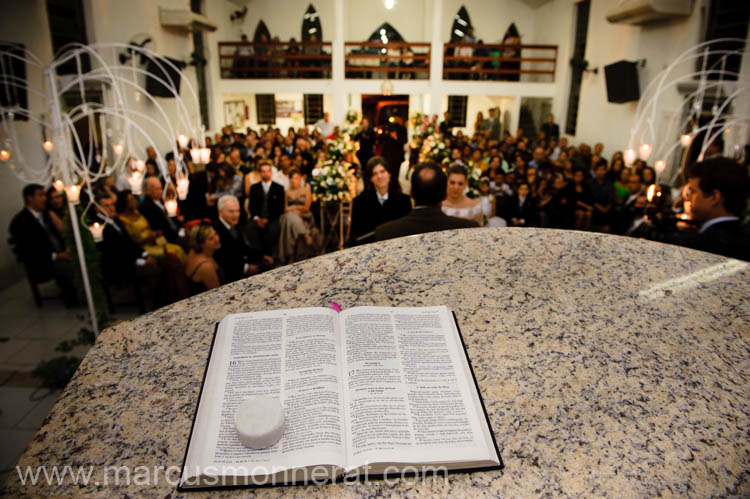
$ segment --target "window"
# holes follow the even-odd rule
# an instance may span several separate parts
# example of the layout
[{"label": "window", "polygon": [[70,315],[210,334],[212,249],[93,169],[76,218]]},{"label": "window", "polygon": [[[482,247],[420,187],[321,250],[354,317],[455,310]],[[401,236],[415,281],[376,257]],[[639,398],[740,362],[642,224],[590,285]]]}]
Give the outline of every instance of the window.
[{"label": "window", "polygon": [[311,3],[303,16],[301,39],[303,41],[313,41],[311,37],[314,36],[316,41],[323,41],[323,35],[319,15]]},{"label": "window", "polygon": [[571,82],[566,119],[565,133],[575,136],[577,123],[577,117],[579,105],[581,84],[584,71],[587,66],[585,59],[585,53],[589,14],[590,8],[590,0],[583,0],[576,5],[577,10],[576,25],[573,57],[571,60],[572,71],[571,72]]},{"label": "window", "polygon": [[323,94],[304,94],[304,114],[305,124],[308,125],[313,124],[323,117]]},{"label": "window", "polygon": [[467,96],[448,96],[448,112],[451,125],[455,127],[466,127]]},{"label": "window", "polygon": [[468,28],[472,27],[470,19],[466,8],[462,6],[454,18],[454,20],[451,31],[450,43],[456,43],[461,41],[467,32]]},{"label": "window", "polygon": [[[24,110],[28,110],[28,101],[26,87],[26,64],[23,59],[25,55],[25,45],[13,43],[0,42],[0,75],[0,107],[7,108],[11,108],[16,107]],[[28,119],[24,114],[18,113],[14,113],[13,119],[25,121]],[[6,119],[4,116],[0,119]]]},{"label": "window", "polygon": [[[74,43],[87,44],[85,19],[81,0],[47,0],[47,10],[50,32],[54,53],[58,53],[64,46]],[[77,74],[78,70],[77,62],[74,58],[57,67],[57,73],[61,75]],[[80,58],[82,73],[90,72],[91,66],[88,54],[82,54]]]},{"label": "window", "polygon": [[[264,21],[260,20],[257,25],[254,34],[253,41],[257,43],[270,42],[271,38],[270,33]],[[263,35],[265,35],[265,40],[262,39]]]},{"label": "window", "polygon": [[[711,0],[705,36],[706,41],[729,38],[746,39],[748,30],[748,23],[750,19],[750,2],[741,2],[734,0]],[[712,69],[717,71],[722,69],[739,74],[742,60],[741,52],[745,44],[741,41],[731,40],[726,40],[719,43],[712,44],[711,50],[737,51],[733,54],[710,52],[705,63],[708,70]],[[707,80],[728,80],[735,81],[739,78],[735,75],[721,75],[717,72],[707,74]],[[697,58],[696,63],[696,71],[702,71],[704,62],[702,58]]]},{"label": "window", "polygon": [[257,122],[260,125],[275,125],[276,120],[275,105],[275,98],[274,94],[256,94],[256,100]]}]

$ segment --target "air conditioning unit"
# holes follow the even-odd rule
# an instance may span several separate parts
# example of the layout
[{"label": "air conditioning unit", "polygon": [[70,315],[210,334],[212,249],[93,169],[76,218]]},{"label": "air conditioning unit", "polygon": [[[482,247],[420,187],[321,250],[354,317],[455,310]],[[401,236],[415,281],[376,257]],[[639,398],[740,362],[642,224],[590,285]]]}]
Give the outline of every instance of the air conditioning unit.
[{"label": "air conditioning unit", "polygon": [[694,0],[620,0],[617,5],[608,11],[606,17],[610,23],[621,23],[639,25],[664,20],[687,16],[691,14],[693,8]]}]

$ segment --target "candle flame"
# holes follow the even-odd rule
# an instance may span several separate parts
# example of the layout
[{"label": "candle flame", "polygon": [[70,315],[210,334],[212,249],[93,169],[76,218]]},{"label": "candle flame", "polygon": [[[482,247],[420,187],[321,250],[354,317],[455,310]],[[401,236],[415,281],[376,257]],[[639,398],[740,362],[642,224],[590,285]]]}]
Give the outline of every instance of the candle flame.
[{"label": "candle flame", "polygon": [[656,189],[656,184],[651,184],[653,185],[650,185],[647,191],[647,198],[648,202],[652,202],[653,200]]}]

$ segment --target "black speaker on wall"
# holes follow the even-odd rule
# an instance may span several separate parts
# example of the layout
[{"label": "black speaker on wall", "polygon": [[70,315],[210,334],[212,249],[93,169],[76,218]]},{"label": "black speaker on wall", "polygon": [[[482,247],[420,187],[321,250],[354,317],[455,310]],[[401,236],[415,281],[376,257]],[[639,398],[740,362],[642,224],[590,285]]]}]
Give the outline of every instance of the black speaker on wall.
[{"label": "black speaker on wall", "polygon": [[637,66],[636,62],[622,60],[604,67],[605,73],[608,101],[615,103],[623,103],[638,100],[640,95]]}]

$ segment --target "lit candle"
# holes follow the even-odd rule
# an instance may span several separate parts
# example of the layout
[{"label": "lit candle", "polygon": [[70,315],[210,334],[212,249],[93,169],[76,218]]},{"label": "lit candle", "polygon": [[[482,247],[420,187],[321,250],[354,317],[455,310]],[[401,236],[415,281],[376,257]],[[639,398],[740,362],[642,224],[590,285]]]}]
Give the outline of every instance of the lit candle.
[{"label": "lit candle", "polygon": [[5,149],[1,149],[3,150],[0,150],[0,161],[6,162],[10,159],[11,155],[9,151]]},{"label": "lit candle", "polygon": [[205,147],[200,149],[200,162],[204,164],[208,164],[210,161],[211,153],[211,149],[207,147]]},{"label": "lit candle", "polygon": [[56,192],[60,193],[63,192],[64,188],[64,183],[60,180],[58,179],[53,182],[53,186],[56,191]]},{"label": "lit candle", "polygon": [[181,148],[186,148],[188,144],[188,139],[184,134],[180,134],[177,139],[178,143]]},{"label": "lit candle", "polygon": [[193,163],[197,164],[200,163],[201,156],[200,149],[196,148],[191,148],[190,151],[191,158]]},{"label": "lit candle", "polygon": [[656,189],[656,186],[657,185],[653,184],[648,187],[647,192],[647,199],[650,204],[653,200]]},{"label": "lit candle", "polygon": [[650,155],[652,151],[652,148],[650,144],[644,144],[646,143],[640,145],[639,152],[639,157],[644,161],[646,161]]},{"label": "lit candle", "polygon": [[93,236],[93,240],[96,242],[101,242],[103,239],[103,235],[104,225],[100,224],[96,222],[90,227],[89,228]]},{"label": "lit candle", "polygon": [[624,161],[625,165],[629,167],[632,166],[635,161],[636,157],[636,152],[632,149],[627,149],[624,154]]},{"label": "lit candle", "polygon": [[666,164],[664,160],[657,160],[654,167],[657,174],[660,174],[665,170]]},{"label": "lit candle", "polygon": [[131,188],[132,194],[137,195],[142,195],[142,187],[143,173],[136,171],[132,172],[128,180]]},{"label": "lit candle", "polygon": [[79,204],[80,192],[80,186],[76,185],[72,185],[66,186],[64,188],[68,202],[69,203],[75,205]]},{"label": "lit candle", "polygon": [[124,146],[121,144],[117,143],[113,145],[113,150],[116,155],[121,155],[124,150]]},{"label": "lit candle", "polygon": [[43,142],[42,146],[45,151],[49,153],[50,152],[51,152],[54,146],[52,141],[48,139]]},{"label": "lit candle", "polygon": [[692,140],[692,136],[689,134],[682,134],[680,138],[680,142],[682,146],[682,147],[686,148],[691,144]]},{"label": "lit candle", "polygon": [[135,161],[135,170],[139,173],[143,173],[145,170],[145,163],[144,161],[139,159]]},{"label": "lit candle", "polygon": [[187,196],[189,184],[189,180],[186,178],[178,178],[176,187],[178,195],[178,199],[185,200]]},{"label": "lit candle", "polygon": [[167,212],[168,217],[175,217],[177,214],[177,207],[178,207],[177,203],[174,199],[170,199],[165,202],[165,208]]}]

